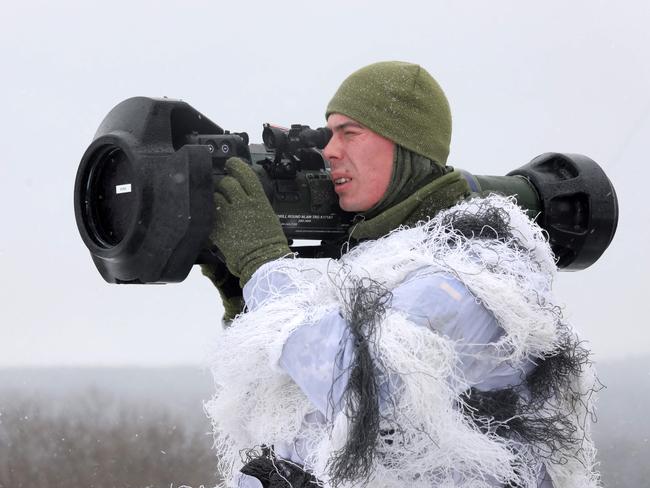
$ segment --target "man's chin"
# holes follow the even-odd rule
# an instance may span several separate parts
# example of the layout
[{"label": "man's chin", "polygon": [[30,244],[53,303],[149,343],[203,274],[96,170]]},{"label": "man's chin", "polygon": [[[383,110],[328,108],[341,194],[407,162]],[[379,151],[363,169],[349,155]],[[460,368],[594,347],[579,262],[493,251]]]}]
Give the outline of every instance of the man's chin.
[{"label": "man's chin", "polygon": [[339,198],[339,205],[341,209],[347,212],[361,213],[367,210],[367,209],[360,205],[353,202],[346,202],[343,198]]},{"label": "man's chin", "polygon": [[341,209],[347,212],[355,212],[354,207],[339,201],[339,205]]}]

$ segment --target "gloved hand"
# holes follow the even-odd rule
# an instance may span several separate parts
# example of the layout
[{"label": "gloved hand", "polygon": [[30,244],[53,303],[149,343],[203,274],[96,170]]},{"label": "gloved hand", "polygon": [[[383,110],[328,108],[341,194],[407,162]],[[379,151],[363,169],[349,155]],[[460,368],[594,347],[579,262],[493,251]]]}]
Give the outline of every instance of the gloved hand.
[{"label": "gloved hand", "polygon": [[230,273],[224,263],[212,263],[210,264],[201,264],[201,268],[202,274],[211,280],[211,281],[218,290],[221,297],[224,308],[223,322],[228,326],[236,315],[243,311],[244,305],[243,293],[237,277]]},{"label": "gloved hand", "polygon": [[278,218],[274,212],[255,173],[245,162],[237,158],[230,158],[225,165],[227,175],[218,182],[214,196],[216,211],[215,225],[210,238],[224,256],[228,268],[233,275],[238,276],[242,287],[248,282],[256,270],[265,263],[282,257],[291,253],[287,240],[283,232]]}]

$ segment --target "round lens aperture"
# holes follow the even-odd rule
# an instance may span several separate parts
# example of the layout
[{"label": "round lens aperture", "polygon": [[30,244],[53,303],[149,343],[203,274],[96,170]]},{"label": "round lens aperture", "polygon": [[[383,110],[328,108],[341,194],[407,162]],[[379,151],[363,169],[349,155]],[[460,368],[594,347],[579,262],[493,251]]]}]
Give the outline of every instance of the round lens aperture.
[{"label": "round lens aperture", "polygon": [[132,165],[123,150],[114,146],[106,146],[97,151],[90,162],[88,176],[86,182],[84,203],[85,209],[85,217],[89,233],[98,245],[106,248],[115,246],[121,242],[126,235],[135,216],[136,210],[135,183]]}]

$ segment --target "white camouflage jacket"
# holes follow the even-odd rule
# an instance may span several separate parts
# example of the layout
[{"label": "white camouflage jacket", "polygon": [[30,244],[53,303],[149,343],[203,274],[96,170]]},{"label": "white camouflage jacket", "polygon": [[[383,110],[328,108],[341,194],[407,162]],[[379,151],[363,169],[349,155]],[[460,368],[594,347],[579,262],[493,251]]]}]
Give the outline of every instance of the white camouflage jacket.
[{"label": "white camouflage jacket", "polygon": [[[597,383],[573,332],[564,321],[551,289],[556,270],[553,256],[541,232],[511,200],[496,195],[463,202],[412,228],[399,229],[379,240],[362,243],[339,259],[281,259],[262,266],[243,290],[247,308],[220,337],[212,366],[218,392],[206,408],[213,422],[220,466],[231,486],[263,486],[256,479],[237,472],[244,462],[240,453],[262,445],[273,446],[276,457],[297,465],[312,473],[324,486],[353,486],[355,482],[374,487],[503,486],[561,488],[598,486],[594,449],[589,432],[590,399]],[[370,440],[364,453],[355,452],[349,436],[362,431]],[[365,465],[364,469],[348,471],[339,469],[349,463]]]}]

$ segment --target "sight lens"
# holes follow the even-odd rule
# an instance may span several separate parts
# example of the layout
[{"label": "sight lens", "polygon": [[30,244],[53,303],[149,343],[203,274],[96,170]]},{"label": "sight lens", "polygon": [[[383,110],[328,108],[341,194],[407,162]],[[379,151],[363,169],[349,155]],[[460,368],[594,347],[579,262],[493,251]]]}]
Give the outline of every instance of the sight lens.
[{"label": "sight lens", "polygon": [[90,162],[86,181],[85,194],[82,203],[84,207],[84,216],[90,236],[100,247],[109,248],[118,245],[125,237],[136,214],[136,189],[132,165],[123,150],[114,146],[105,146],[97,150]]}]

